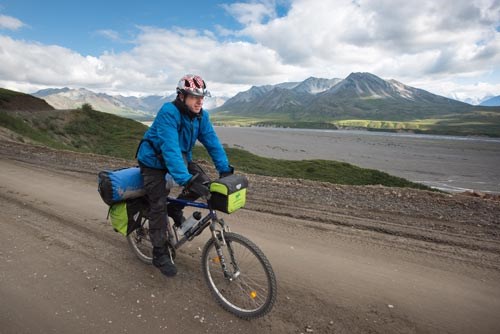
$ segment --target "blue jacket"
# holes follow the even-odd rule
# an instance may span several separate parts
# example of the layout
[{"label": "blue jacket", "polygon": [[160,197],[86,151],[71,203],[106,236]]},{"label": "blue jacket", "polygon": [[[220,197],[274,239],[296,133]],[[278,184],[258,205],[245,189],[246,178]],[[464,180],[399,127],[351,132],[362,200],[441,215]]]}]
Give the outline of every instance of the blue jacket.
[{"label": "blue jacket", "polygon": [[[212,159],[216,168],[219,173],[229,172],[231,168],[225,152],[217,136],[209,119],[209,114],[202,110],[198,117],[192,118],[188,115],[180,112],[172,102],[168,102],[162,106],[150,128],[146,132],[143,138],[151,141],[158,152],[161,152],[169,173],[179,185],[186,185],[189,180],[192,176],[189,172],[183,158],[183,153],[189,163],[192,159],[192,151],[197,139],[204,145]],[[165,166],[157,157],[154,150],[148,142],[143,141],[139,148],[137,158],[139,163],[147,167],[158,169],[165,169]]]}]

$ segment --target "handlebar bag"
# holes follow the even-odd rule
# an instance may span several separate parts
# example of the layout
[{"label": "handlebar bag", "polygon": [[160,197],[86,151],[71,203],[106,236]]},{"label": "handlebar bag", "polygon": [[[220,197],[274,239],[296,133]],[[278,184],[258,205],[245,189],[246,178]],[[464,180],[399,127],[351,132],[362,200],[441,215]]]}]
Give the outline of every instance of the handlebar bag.
[{"label": "handlebar bag", "polygon": [[99,172],[98,177],[98,191],[103,201],[108,205],[110,205],[129,199],[137,198],[145,195],[145,191],[143,183],[143,179],[139,167],[133,167],[129,168],[124,168],[116,170]]},{"label": "handlebar bag", "polygon": [[246,195],[248,184],[247,178],[241,175],[237,175],[233,174],[215,181],[210,184],[211,200],[212,208],[227,213],[233,213],[246,205]]}]

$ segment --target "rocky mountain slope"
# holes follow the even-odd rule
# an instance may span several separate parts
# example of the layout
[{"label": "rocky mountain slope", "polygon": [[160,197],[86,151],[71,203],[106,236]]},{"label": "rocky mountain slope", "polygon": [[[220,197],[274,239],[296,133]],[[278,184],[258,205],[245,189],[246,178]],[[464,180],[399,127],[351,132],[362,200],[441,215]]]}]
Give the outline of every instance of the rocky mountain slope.
[{"label": "rocky mountain slope", "polygon": [[107,94],[94,92],[84,88],[76,89],[63,88],[61,89],[50,89],[38,91],[32,95],[41,98],[57,109],[75,109],[80,107],[84,104],[90,104],[96,110],[136,119],[148,119],[153,118],[158,109],[158,104],[164,104],[156,100],[162,100],[161,97],[153,100],[151,104],[147,103],[151,100],[145,101],[139,98],[118,96],[111,96]]},{"label": "rocky mountain slope", "polygon": [[282,85],[253,87],[249,90],[238,94],[216,110],[228,114],[251,116],[262,116],[268,114],[276,114],[287,115],[290,119],[301,120],[321,119],[332,117],[338,119],[360,118],[377,119],[410,119],[453,112],[463,112],[471,110],[471,106],[465,103],[439,96],[420,89],[408,86],[395,80],[384,80],[370,73],[352,73],[344,79],[328,79],[310,78],[300,83],[290,86]]},{"label": "rocky mountain slope", "polygon": [[[45,89],[36,92],[32,95],[41,98],[57,109],[75,109],[80,107],[85,103],[91,104],[94,109],[100,111],[114,114],[138,120],[152,120],[162,105],[175,99],[176,94],[156,95],[151,95],[139,97],[134,96],[112,95],[101,93],[97,93],[84,88],[72,89],[65,87],[66,88]],[[211,98],[207,98],[205,105],[206,110],[222,105],[226,99],[220,97],[215,97]]]}]

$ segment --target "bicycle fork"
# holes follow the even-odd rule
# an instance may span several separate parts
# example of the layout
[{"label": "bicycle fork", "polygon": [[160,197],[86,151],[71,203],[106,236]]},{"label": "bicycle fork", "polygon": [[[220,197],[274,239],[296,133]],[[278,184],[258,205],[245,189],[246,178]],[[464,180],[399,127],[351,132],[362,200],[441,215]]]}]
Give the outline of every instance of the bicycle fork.
[{"label": "bicycle fork", "polygon": [[[232,281],[239,277],[240,271],[235,258],[231,243],[226,241],[224,237],[224,232],[227,228],[222,219],[218,223],[222,227],[220,230],[216,229],[215,222],[210,226],[211,231],[219,261],[224,274],[224,277],[230,281]],[[225,257],[222,250],[223,246],[227,247],[230,258],[230,263],[235,271],[231,272],[228,268]]]}]

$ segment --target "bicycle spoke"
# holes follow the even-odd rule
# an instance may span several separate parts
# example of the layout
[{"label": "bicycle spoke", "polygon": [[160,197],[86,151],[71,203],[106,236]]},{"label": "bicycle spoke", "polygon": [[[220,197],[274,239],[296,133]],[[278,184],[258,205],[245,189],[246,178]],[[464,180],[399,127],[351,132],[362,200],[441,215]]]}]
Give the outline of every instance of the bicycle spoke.
[{"label": "bicycle spoke", "polygon": [[252,317],[248,314],[254,314],[261,315],[266,313],[274,301],[275,297],[275,285],[274,276],[270,276],[270,266],[266,260],[262,260],[263,255],[258,248],[245,238],[231,233],[226,233],[226,245],[221,248],[227,266],[227,270],[230,275],[233,275],[232,279],[226,278],[223,273],[221,263],[216,251],[214,243],[205,247],[204,254],[205,263],[204,270],[210,286],[214,289],[214,292],[219,299],[223,306],[232,312],[242,317]]}]

